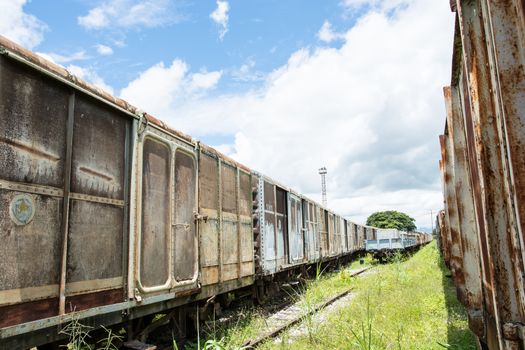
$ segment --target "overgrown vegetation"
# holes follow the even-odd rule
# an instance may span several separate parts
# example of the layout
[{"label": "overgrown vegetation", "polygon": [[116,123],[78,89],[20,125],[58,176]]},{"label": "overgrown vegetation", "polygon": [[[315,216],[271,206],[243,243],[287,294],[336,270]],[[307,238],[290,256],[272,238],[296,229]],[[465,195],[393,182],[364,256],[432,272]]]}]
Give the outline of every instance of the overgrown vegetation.
[{"label": "overgrown vegetation", "polygon": [[118,346],[116,344],[121,342],[123,338],[122,335],[116,334],[112,329],[101,326],[105,335],[95,342],[91,337],[90,334],[93,328],[82,324],[75,318],[66,325],[60,332],[68,337],[69,342],[63,347],[68,350],[118,350]]},{"label": "overgrown vegetation", "polygon": [[[252,307],[242,310],[236,318],[235,324],[221,327],[218,322],[210,322],[203,330],[202,336],[208,339],[205,344],[213,344],[215,349],[234,350],[242,349],[242,344],[272,329],[272,325],[268,323],[268,317],[262,309]],[[353,261],[350,266],[343,270],[335,272],[324,272],[318,264],[314,279],[306,281],[304,285],[298,290],[287,291],[294,301],[298,303],[303,310],[303,314],[306,314],[324,301],[346,290],[352,286],[352,279],[350,271],[366,267],[374,263],[370,256],[366,256],[361,260]],[[313,335],[318,331],[318,327],[314,322],[313,316],[305,316],[303,323],[306,327],[308,334]],[[199,349],[195,344],[188,346],[188,350]],[[283,347],[287,350],[286,340],[283,340]],[[287,339],[286,333],[283,339]],[[202,349],[206,349],[203,345]]]},{"label": "overgrown vegetation", "polygon": [[[434,242],[419,251],[411,259],[396,255],[390,264],[375,266],[372,272],[359,277],[349,277],[348,270],[325,274],[308,283],[308,288],[300,297],[305,306],[305,310],[352,286],[354,295],[351,302],[322,317],[322,323],[316,316],[312,318],[306,317],[301,326],[302,332],[293,329],[280,336],[279,341],[271,340],[262,345],[261,349],[454,349],[476,349],[474,337],[468,328],[465,310],[457,300],[452,282],[447,276],[449,272],[443,264]],[[229,329],[218,330],[215,334],[223,349],[238,349],[239,345],[263,332],[267,327],[264,316],[254,312]],[[358,261],[352,264],[352,268],[362,267]]]},{"label": "overgrown vegetation", "polygon": [[[351,280],[357,294],[352,302],[333,313],[320,325],[314,336],[302,335],[292,340],[293,344],[288,344],[295,349],[325,348],[332,349],[476,349],[474,338],[468,327],[466,312],[457,300],[454,287],[448,277],[448,273],[433,242],[418,252],[410,259],[395,258],[391,264],[375,266],[374,273]],[[264,348],[277,348],[274,343],[268,342]]]},{"label": "overgrown vegetation", "polygon": [[388,211],[376,212],[370,215],[367,219],[366,225],[382,228],[389,229],[387,228],[402,230],[408,232],[415,231],[417,228],[415,224],[415,219],[404,213],[391,210],[393,211]]}]

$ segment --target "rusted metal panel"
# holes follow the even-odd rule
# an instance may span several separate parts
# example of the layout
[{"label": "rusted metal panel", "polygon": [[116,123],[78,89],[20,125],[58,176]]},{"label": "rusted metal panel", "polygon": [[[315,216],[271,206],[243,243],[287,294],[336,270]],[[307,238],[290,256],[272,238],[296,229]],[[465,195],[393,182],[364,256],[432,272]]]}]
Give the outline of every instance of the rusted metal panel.
[{"label": "rusted metal panel", "polygon": [[247,261],[249,262],[244,262],[241,264],[240,273],[241,277],[245,278],[243,277],[253,276],[254,272],[254,265],[253,261]]},{"label": "rusted metal panel", "polygon": [[91,293],[85,293],[78,295],[66,297],[66,312],[76,312],[105,305],[116,304],[124,300],[123,288],[118,288],[116,289],[102,291]]},{"label": "rusted metal panel", "polygon": [[337,252],[338,254],[342,254],[344,249],[345,240],[344,231],[343,219],[339,216],[335,216],[336,224],[336,230],[338,239],[337,244]]},{"label": "rusted metal panel", "polygon": [[222,200],[222,211],[224,212],[236,214],[237,210],[237,202],[236,179],[236,175],[235,168],[234,168],[224,163],[221,166],[221,182],[222,190],[221,188]]},{"label": "rusted metal panel", "polygon": [[140,281],[144,287],[152,287],[166,284],[169,278],[169,238],[171,229],[170,224],[170,196],[167,190],[170,186],[170,174],[171,154],[168,146],[150,138],[146,138],[143,147],[142,180],[142,222],[140,249]]},{"label": "rusted metal panel", "polygon": [[241,237],[241,262],[249,262],[253,261],[253,235],[250,221],[245,221],[240,225],[241,231],[240,235]]},{"label": "rusted metal panel", "polygon": [[458,294],[458,298],[461,302],[465,302],[465,282],[463,274],[461,241],[456,196],[455,187],[454,185],[455,177],[453,165],[454,163],[454,155],[452,151],[451,141],[447,132],[442,138],[444,150],[442,153],[442,158],[444,161],[445,166],[444,171],[445,193],[445,211],[450,233],[450,267],[457,286]]},{"label": "rusted metal panel", "polygon": [[100,105],[91,99],[78,97],[75,102],[75,118],[73,144],[73,157],[71,191],[96,196],[123,199],[124,187],[124,169],[127,125],[130,121]]},{"label": "rusted metal panel", "polygon": [[[31,287],[54,285],[56,291],[50,291],[55,297],[58,292],[60,254],[57,249],[60,245],[61,239],[60,235],[61,211],[62,202],[60,198],[30,194],[0,189],[0,235],[2,243],[0,247],[0,255],[2,259],[0,266],[0,297],[3,291]],[[14,222],[9,213],[19,195],[27,196],[31,200],[34,214],[32,220],[24,225],[19,225]],[[21,300],[31,300],[36,293],[25,293],[21,291]],[[9,297],[5,296],[0,298],[0,305],[11,302]]]},{"label": "rusted metal panel", "polygon": [[49,298],[47,299],[39,300],[15,304],[14,305],[0,306],[0,313],[3,317],[0,317],[0,328],[8,327],[54,316],[58,315],[58,298]]},{"label": "rusted metal panel", "polygon": [[201,266],[201,282],[203,286],[219,283],[219,267],[218,265],[216,266]]},{"label": "rusted metal panel", "polygon": [[345,253],[349,251],[350,249],[350,244],[351,244],[349,235],[350,233],[349,224],[346,219],[341,218],[342,222],[343,232],[344,239],[342,243],[343,248],[342,248]]},{"label": "rusted metal panel", "polygon": [[263,183],[263,207],[264,205],[263,214],[264,212],[263,218],[262,237],[261,236],[264,252],[264,256],[263,267],[265,271],[272,272],[276,270],[276,258],[277,254],[276,237],[276,218],[275,213],[276,209],[275,202],[275,186],[267,181],[261,180]]},{"label": "rusted metal panel", "polygon": [[260,219],[263,226],[261,226],[261,242],[263,254],[263,270],[267,273],[273,273],[286,266],[287,266],[287,252],[288,248],[287,225],[287,191],[277,186],[269,179],[264,179],[261,187],[263,196],[262,203],[264,207],[264,211],[260,211]]},{"label": "rusted metal panel", "polygon": [[218,160],[210,155],[201,152],[200,158],[199,179],[200,204],[202,208],[218,210],[219,204],[218,195],[219,191],[218,186],[219,186],[218,175]]},{"label": "rusted metal panel", "polygon": [[287,236],[288,226],[287,222],[288,218],[287,211],[287,191],[281,188],[277,187],[275,188],[276,216],[276,250],[277,266],[281,267],[286,265],[288,260],[287,256],[288,248],[288,243]]},{"label": "rusted metal panel", "polygon": [[483,294],[481,282],[480,251],[472,191],[468,169],[468,160],[463,113],[459,93],[456,88],[445,88],[444,92],[447,112],[447,122],[450,140],[454,157],[454,177],[457,208],[458,212],[459,230],[461,237],[462,261],[462,270],[465,283],[465,303],[469,311],[469,318],[470,326],[477,336],[484,337],[485,327],[483,317]]},{"label": "rusted metal panel", "polygon": [[[492,78],[491,67],[495,68],[491,50],[487,45],[492,39],[496,17],[492,17],[485,2],[463,3],[458,7],[463,43],[464,60],[467,68],[473,121],[476,140],[476,150],[478,154],[478,164],[483,182],[481,196],[484,209],[484,219],[487,223],[489,246],[492,250],[494,274],[495,299],[497,303],[497,317],[501,321],[500,329],[505,323],[524,322],[523,315],[524,308],[517,291],[523,288],[516,273],[516,266],[521,263],[512,251],[517,248],[513,241],[515,236],[516,218],[512,211],[513,204],[509,197],[509,188],[506,161],[501,155],[506,141],[502,138],[502,124],[501,115],[498,111],[497,102],[491,94],[494,89],[502,88]],[[506,338],[503,342],[509,344],[516,340]],[[503,29],[500,22],[496,32]],[[502,330],[502,340],[506,336]],[[514,17],[505,17],[506,21]],[[505,6],[512,6],[510,2]],[[485,16],[480,18],[479,13]],[[523,11],[518,18],[523,16]]]},{"label": "rusted metal panel", "polygon": [[251,178],[250,174],[240,170],[239,175],[239,218],[240,222],[241,254],[241,262],[252,262],[254,258],[254,238],[252,228],[252,218],[251,214],[252,204],[252,199]]},{"label": "rusted metal panel", "polygon": [[449,268],[451,268],[453,273],[455,273],[451,266],[452,248],[452,239],[450,225],[448,224],[449,220],[449,214],[447,198],[447,189],[446,184],[450,182],[449,175],[447,171],[447,143],[444,135],[440,135],[439,137],[441,153],[442,163],[442,169],[441,167],[443,186],[445,200],[444,203],[445,208],[444,212],[445,216],[445,220],[447,223],[447,229],[445,230],[447,245],[447,255],[446,260],[448,264]]},{"label": "rusted metal panel", "polygon": [[251,216],[252,200],[251,182],[250,175],[251,174],[240,171],[239,176],[239,215],[247,217]]},{"label": "rusted metal panel", "polygon": [[111,205],[72,200],[71,204],[68,251],[67,264],[67,283],[74,282],[109,278],[122,276],[122,259],[123,209]]},{"label": "rusted metal panel", "polygon": [[[524,196],[523,186],[525,118],[525,81],[524,70],[525,14],[523,1],[508,0],[491,2],[485,0],[471,1],[456,1],[457,19],[451,89],[445,94],[448,104],[448,131],[453,143],[448,152],[449,157],[443,157],[441,166],[444,171],[445,194],[455,189],[456,198],[446,198],[446,206],[452,205],[455,199],[459,216],[458,225],[445,218],[441,234],[441,244],[445,257],[455,255],[450,245],[455,243],[442,231],[451,231],[454,235],[454,227],[460,227],[463,258],[463,271],[469,311],[470,325],[485,347],[497,349],[520,349],[525,347],[523,327],[525,323],[525,249],[523,232]],[[451,166],[455,175],[451,182],[447,177]],[[481,323],[473,319],[473,312],[480,319],[485,316]]]},{"label": "rusted metal panel", "polygon": [[335,255],[336,251],[336,236],[335,227],[334,214],[327,212],[327,222],[326,220],[328,243],[328,251],[330,256]]},{"label": "rusted metal panel", "polygon": [[[516,215],[516,234],[512,237],[517,255],[514,259],[521,260],[522,267],[516,272],[517,278],[520,273],[519,279],[523,280],[525,253],[525,163],[525,145],[523,141],[525,136],[525,50],[523,45],[525,36],[525,3],[518,1],[502,1],[491,4],[485,1],[485,6],[489,8],[491,31],[493,35],[493,64],[496,68],[490,71],[499,89],[492,90],[496,101],[496,114],[502,124],[503,140],[506,145],[505,149],[509,164],[505,164],[509,175],[509,199],[515,206],[513,215]],[[523,284],[521,284],[521,297],[523,306]]]},{"label": "rusted metal panel", "polygon": [[174,193],[174,213],[173,230],[174,237],[173,241],[174,265],[173,269],[176,282],[191,280],[196,277],[197,269],[196,259],[197,257],[197,241],[194,214],[197,208],[196,201],[196,165],[193,156],[184,151],[178,149],[175,153],[175,161],[174,178],[175,182]]},{"label": "rusted metal panel", "polygon": [[201,151],[199,161],[199,196],[200,214],[208,218],[204,221],[200,221],[199,226],[200,258],[202,281],[203,285],[218,283],[220,274],[219,267],[220,262],[219,219],[219,182],[218,159]]},{"label": "rusted metal panel", "polygon": [[365,227],[361,225],[357,225],[357,227],[359,246],[362,249],[364,249],[364,242],[366,239],[366,234]]},{"label": "rusted metal panel", "polygon": [[328,213],[325,209],[319,208],[319,216],[318,214],[319,220],[319,225],[320,229],[319,233],[320,237],[320,253],[322,257],[328,256],[329,254],[329,247],[328,224]]},{"label": "rusted metal panel", "polygon": [[238,237],[237,228],[237,224],[232,217],[226,217],[227,219],[223,221],[222,230],[222,236],[223,260],[223,264],[237,264],[238,258],[238,245],[237,241]]},{"label": "rusted metal panel", "polygon": [[264,242],[264,267],[265,271],[275,271],[276,267],[276,241],[275,214],[273,213],[266,212],[264,216],[264,223],[265,223],[263,236]]},{"label": "rusted metal panel", "polygon": [[314,208],[314,204],[306,200],[303,200],[303,211],[305,226],[305,235],[306,259],[310,262],[316,261],[319,257],[318,243],[317,236],[317,225]]},{"label": "rusted metal panel", "polygon": [[221,205],[222,212],[221,223],[221,249],[222,257],[223,281],[231,279],[238,278],[239,268],[239,242],[240,236],[239,231],[237,211],[237,190],[236,186],[237,180],[236,169],[225,163],[221,163],[221,194],[222,198]]},{"label": "rusted metal panel", "polygon": [[8,60],[4,57],[0,57],[0,124],[0,163],[3,169],[1,179],[11,181],[51,186],[59,188],[63,187],[64,169],[66,120],[68,109],[68,93],[66,89],[35,72],[28,71],[27,68]]}]

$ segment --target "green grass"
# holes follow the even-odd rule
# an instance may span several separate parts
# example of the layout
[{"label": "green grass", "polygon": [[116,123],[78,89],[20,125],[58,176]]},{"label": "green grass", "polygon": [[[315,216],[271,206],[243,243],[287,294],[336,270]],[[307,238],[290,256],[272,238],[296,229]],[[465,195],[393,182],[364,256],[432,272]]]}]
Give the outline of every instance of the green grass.
[{"label": "green grass", "polygon": [[[476,349],[474,337],[468,328],[466,312],[457,300],[454,288],[434,242],[408,258],[394,257],[389,264],[377,265],[367,256],[364,265],[354,261],[347,270],[331,273],[323,273],[315,279],[308,282],[304,292],[294,296],[301,304],[305,312],[332,296],[352,287],[354,296],[351,302],[326,316],[322,323],[318,322],[315,317],[306,317],[302,323],[304,331],[298,336],[292,336],[290,332],[285,332],[278,343],[272,340],[262,345],[260,349],[440,349]],[[218,339],[223,349],[236,349],[247,340],[253,338],[268,329],[265,315],[260,314],[257,309],[246,310],[244,316],[238,318],[237,324],[224,329],[215,329],[213,333],[208,332],[206,338]],[[359,277],[351,277],[348,270],[360,268],[369,265],[374,265],[373,272]]]},{"label": "green grass", "polygon": [[[355,289],[356,296],[350,303],[329,315],[327,320],[315,327],[312,334],[305,334],[292,339],[288,338],[289,343],[285,346],[294,349],[471,349],[476,349],[474,337],[468,328],[466,312],[456,299],[455,290],[449,278],[445,277],[448,273],[433,242],[422,249],[409,259],[396,258],[389,264],[376,266],[373,273],[352,279],[350,283]],[[339,283],[331,280],[345,279],[340,273],[320,283],[314,287],[324,289]],[[266,349],[280,348],[284,345],[269,341],[261,348]]]}]

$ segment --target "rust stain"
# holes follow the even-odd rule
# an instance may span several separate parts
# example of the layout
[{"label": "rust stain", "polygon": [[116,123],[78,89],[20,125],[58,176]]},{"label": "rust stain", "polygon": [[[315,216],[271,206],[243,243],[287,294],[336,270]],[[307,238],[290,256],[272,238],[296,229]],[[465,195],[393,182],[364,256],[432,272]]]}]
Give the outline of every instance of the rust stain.
[{"label": "rust stain", "polygon": [[55,162],[60,160],[60,157],[57,156],[40,149],[25,144],[17,140],[13,140],[1,137],[0,138],[0,142],[2,142],[18,149],[32,154],[38,157],[44,158]]},{"label": "rust stain", "polygon": [[113,181],[113,178],[92,169],[84,167],[79,167],[79,169],[80,171],[93,176],[101,178],[107,181]]}]

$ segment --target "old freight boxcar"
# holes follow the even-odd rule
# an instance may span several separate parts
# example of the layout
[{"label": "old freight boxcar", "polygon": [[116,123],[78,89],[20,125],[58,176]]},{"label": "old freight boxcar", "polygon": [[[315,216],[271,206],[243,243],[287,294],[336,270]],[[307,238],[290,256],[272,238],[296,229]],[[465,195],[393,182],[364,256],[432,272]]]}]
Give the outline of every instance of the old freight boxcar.
[{"label": "old freight boxcar", "polygon": [[152,320],[155,313],[163,313],[182,328],[189,313],[195,322],[226,294],[265,296],[266,282],[300,273],[315,264],[338,262],[364,249],[365,228],[350,222],[296,192],[240,164],[130,105],[79,79],[60,66],[54,65],[0,36],[0,237],[3,243],[0,248],[0,348],[15,349],[50,343],[65,336],[59,332],[70,320],[77,319],[83,324],[95,327],[123,324],[128,327],[128,336],[145,338],[151,326],[141,328],[141,319]]}]

